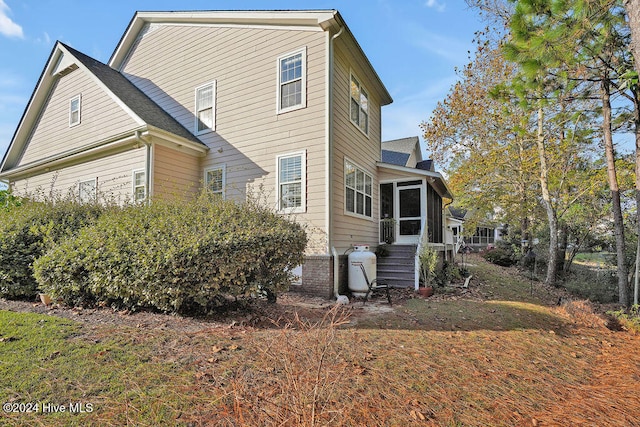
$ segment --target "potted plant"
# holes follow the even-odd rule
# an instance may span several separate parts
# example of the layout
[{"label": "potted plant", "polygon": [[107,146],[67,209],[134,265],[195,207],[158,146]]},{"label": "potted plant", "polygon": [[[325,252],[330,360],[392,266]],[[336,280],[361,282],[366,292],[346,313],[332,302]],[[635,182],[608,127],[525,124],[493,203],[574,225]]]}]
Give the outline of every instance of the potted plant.
[{"label": "potted plant", "polygon": [[421,286],[419,289],[419,293],[424,296],[432,296],[434,291],[432,283],[435,275],[438,259],[438,252],[432,248],[424,238],[418,253],[419,271],[419,277]]}]

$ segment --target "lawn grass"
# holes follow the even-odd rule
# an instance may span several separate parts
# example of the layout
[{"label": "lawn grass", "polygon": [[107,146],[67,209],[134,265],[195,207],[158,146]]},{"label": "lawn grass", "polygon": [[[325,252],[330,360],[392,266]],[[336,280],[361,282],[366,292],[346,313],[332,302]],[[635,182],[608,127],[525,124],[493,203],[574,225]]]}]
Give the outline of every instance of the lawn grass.
[{"label": "lawn grass", "polygon": [[0,425],[25,426],[39,425],[54,426],[83,425],[189,426],[324,425],[349,426],[374,425],[491,426],[543,425],[633,425],[640,413],[636,390],[640,382],[640,338],[633,334],[608,331],[584,302],[560,307],[548,304],[552,300],[537,283],[532,296],[529,281],[510,270],[486,264],[477,259],[472,284],[487,298],[412,299],[390,311],[366,311],[358,303],[354,308],[323,310],[324,318],[316,322],[299,319],[276,328],[220,327],[190,332],[117,326],[89,326],[50,316],[0,311],[0,402],[92,403],[92,412],[77,414],[12,413],[0,415]]}]

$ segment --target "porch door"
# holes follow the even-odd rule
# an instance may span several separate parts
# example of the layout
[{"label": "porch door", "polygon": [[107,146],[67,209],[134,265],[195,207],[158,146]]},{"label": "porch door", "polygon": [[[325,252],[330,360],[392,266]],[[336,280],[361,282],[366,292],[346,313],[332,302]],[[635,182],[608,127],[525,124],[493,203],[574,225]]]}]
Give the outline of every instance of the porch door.
[{"label": "porch door", "polygon": [[401,244],[413,244],[418,243],[418,241],[422,227],[422,214],[421,201],[422,185],[403,185],[399,182],[396,189],[396,198],[397,204],[396,208],[397,216],[397,242]]}]

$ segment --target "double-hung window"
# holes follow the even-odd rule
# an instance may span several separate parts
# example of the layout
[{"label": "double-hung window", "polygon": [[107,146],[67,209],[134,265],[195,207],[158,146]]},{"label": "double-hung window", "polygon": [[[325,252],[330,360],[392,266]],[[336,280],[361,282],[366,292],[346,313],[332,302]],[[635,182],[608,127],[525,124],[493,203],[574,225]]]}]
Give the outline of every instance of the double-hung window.
[{"label": "double-hung window", "polygon": [[296,51],[282,56],[278,58],[278,88],[277,107],[278,113],[282,113],[300,108],[306,107],[306,47]]},{"label": "double-hung window", "polygon": [[96,201],[97,195],[97,179],[93,179],[79,182],[78,191],[78,198],[81,203],[88,203]]},{"label": "double-hung window", "polygon": [[372,189],[373,181],[372,176],[349,160],[345,159],[345,211],[349,214],[371,218],[372,216]]},{"label": "double-hung window", "polygon": [[133,172],[133,197],[135,202],[137,203],[145,201],[147,196],[146,185],[146,174],[144,170],[137,170]]},{"label": "double-hung window", "polygon": [[217,165],[210,168],[206,169],[205,174],[205,182],[206,188],[210,193],[214,194],[219,195],[223,198],[225,197],[226,173],[226,165]]},{"label": "double-hung window", "polygon": [[81,95],[77,95],[70,99],[69,106],[69,127],[71,127],[80,124],[81,118]]},{"label": "double-hung window", "polygon": [[365,135],[368,135],[369,121],[369,106],[368,93],[355,76],[351,73],[350,90],[350,118],[353,124],[357,126]]},{"label": "double-hung window", "polygon": [[215,130],[216,89],[216,81],[212,81],[195,89],[195,103],[196,107],[195,122],[195,131],[196,135],[201,134]]},{"label": "double-hung window", "polygon": [[306,151],[281,155],[277,157],[277,185],[278,211],[286,213],[296,213],[305,212],[306,206]]}]

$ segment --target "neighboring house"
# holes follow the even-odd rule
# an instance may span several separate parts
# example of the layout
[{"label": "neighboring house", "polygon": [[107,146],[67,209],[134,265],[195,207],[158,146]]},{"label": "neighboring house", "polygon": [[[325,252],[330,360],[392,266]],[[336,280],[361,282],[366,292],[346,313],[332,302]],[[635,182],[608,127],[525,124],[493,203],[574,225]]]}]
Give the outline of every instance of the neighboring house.
[{"label": "neighboring house", "polygon": [[449,206],[446,212],[446,231],[445,229],[446,237],[446,243],[452,247],[452,258],[454,261],[456,255],[465,244],[464,237],[464,223],[467,210],[456,208]]},{"label": "neighboring house", "polygon": [[[477,226],[473,235],[464,237],[464,243],[476,250],[485,248],[494,244],[502,239],[507,226],[500,224],[496,225],[492,215],[488,214],[484,220],[480,221],[479,225]],[[451,222],[452,233],[462,236],[464,231],[463,223],[469,217],[470,211],[458,208],[450,208],[448,221]]]},{"label": "neighboring house", "polygon": [[[36,196],[69,192],[82,202],[102,198],[140,202],[153,198],[191,195],[204,187],[222,197],[241,201],[254,194],[282,213],[308,225],[310,239],[298,291],[330,297],[336,294],[345,277],[344,254],[353,244],[379,245],[380,219],[387,215],[397,220],[396,242],[417,244],[427,224],[431,242],[437,246],[442,242],[442,197],[452,198],[441,176],[423,161],[417,144],[404,163],[389,161],[381,148],[381,108],[393,100],[339,13],[334,10],[314,11],[207,11],[136,12],[107,65],[57,41],[0,166],[0,179],[7,180],[15,193]],[[388,152],[403,152],[390,143]]]}]

